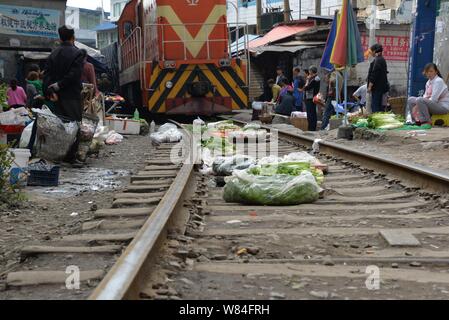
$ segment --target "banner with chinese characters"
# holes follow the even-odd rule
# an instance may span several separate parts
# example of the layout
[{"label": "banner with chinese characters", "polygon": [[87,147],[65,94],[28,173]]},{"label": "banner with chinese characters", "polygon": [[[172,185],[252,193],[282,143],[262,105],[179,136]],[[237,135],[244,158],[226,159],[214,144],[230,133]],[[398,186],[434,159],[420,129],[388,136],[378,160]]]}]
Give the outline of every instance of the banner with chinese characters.
[{"label": "banner with chinese characters", "polygon": [[30,7],[11,6],[5,5],[0,5],[0,34],[4,34],[20,36],[34,36],[52,38],[58,38],[58,29],[60,21],[60,11],[56,10],[43,9]]},{"label": "banner with chinese characters", "polygon": [[[384,49],[383,55],[386,60],[395,61],[408,61],[409,55],[409,37],[395,36],[376,36],[376,42],[382,45]],[[366,35],[362,35],[362,45],[364,50],[367,50],[369,46],[369,37]]]}]

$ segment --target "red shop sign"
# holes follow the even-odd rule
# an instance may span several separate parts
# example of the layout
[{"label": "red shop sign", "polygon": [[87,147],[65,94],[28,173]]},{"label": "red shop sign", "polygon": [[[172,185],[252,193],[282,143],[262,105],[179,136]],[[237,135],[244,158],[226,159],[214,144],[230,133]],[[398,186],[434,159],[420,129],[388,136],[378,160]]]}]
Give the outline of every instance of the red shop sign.
[{"label": "red shop sign", "polygon": [[[408,61],[409,45],[409,37],[391,36],[376,36],[376,42],[382,45],[384,49],[383,54],[386,60],[397,61]],[[361,35],[362,46],[365,52],[369,47],[369,37],[365,35]]]}]

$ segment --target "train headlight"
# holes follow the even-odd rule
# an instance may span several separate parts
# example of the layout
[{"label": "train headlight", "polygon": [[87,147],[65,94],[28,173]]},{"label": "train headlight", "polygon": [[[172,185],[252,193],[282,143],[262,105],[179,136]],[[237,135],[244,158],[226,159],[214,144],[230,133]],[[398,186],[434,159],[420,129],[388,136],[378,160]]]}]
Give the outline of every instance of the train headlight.
[{"label": "train headlight", "polygon": [[166,60],[168,61],[164,61],[164,68],[167,69],[176,69],[176,61],[172,61]]},{"label": "train headlight", "polygon": [[169,81],[167,81],[165,85],[167,89],[171,89],[173,86],[173,82]]}]

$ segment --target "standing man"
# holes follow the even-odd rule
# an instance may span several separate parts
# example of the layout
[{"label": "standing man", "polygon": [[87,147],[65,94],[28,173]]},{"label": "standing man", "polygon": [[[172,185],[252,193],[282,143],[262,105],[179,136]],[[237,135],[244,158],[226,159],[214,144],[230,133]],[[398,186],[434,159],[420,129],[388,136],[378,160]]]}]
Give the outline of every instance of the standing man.
[{"label": "standing man", "polygon": [[282,80],[287,77],[285,77],[283,69],[279,66],[276,69],[276,73],[277,75],[276,80],[276,84],[280,86],[281,79]]},{"label": "standing man", "polygon": [[383,47],[379,44],[375,44],[370,48],[371,54],[374,58],[374,61],[370,64],[368,76],[368,83],[367,92],[372,94],[371,108],[373,113],[378,112],[384,111],[383,102],[383,95],[389,91],[389,85],[387,75],[388,74],[387,65],[386,61],[383,56]]},{"label": "standing man", "polygon": [[295,99],[295,111],[303,111],[303,106],[302,108],[303,100],[303,94],[305,83],[305,79],[300,74],[300,68],[296,66],[293,70],[293,96]]},{"label": "standing man", "polygon": [[55,114],[71,121],[76,121],[80,122],[82,119],[82,111],[81,92],[82,88],[81,81],[81,76],[83,68],[83,62],[84,58],[82,52],[74,46],[75,37],[74,33],[74,29],[68,26],[63,26],[58,29],[61,42],[61,46],[54,50],[48,59],[47,64],[47,69],[44,76],[44,93],[56,102]]},{"label": "standing man", "polygon": [[[47,62],[47,68],[44,75],[44,94],[50,98],[50,100],[55,102],[55,114],[65,120],[81,122],[83,110],[81,94],[82,88],[81,78],[83,67],[84,57],[81,51],[74,46],[75,37],[73,28],[64,25],[58,29],[61,42],[60,46],[52,52]],[[81,167],[82,163],[76,160],[76,155],[79,144],[79,133],[76,140],[72,146],[67,156],[66,160],[71,163],[75,167]]]}]

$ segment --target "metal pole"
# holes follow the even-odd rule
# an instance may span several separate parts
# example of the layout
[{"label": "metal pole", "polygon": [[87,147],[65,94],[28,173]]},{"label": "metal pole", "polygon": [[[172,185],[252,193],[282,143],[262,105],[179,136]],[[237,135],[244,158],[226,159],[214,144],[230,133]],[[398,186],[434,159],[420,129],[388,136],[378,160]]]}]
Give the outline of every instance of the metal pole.
[{"label": "metal pole", "polygon": [[262,10],[262,4],[261,0],[256,0],[256,12],[257,18],[257,34],[262,34],[262,24],[261,20]]},{"label": "metal pole", "polygon": [[321,0],[315,0],[315,15],[320,16],[321,14]]},{"label": "metal pole", "polygon": [[[377,10],[377,0],[372,0],[371,5],[371,12],[369,28],[369,47],[373,46],[376,42],[376,20]],[[367,114],[371,114],[372,112],[372,94],[367,92],[366,103],[365,109]]]},{"label": "metal pole", "polygon": [[347,106],[347,88],[348,72],[348,68],[345,68],[344,71],[344,106],[345,112],[343,125],[346,126],[348,125]]},{"label": "metal pole", "polygon": [[302,16],[302,0],[299,0],[299,20],[301,20]]},{"label": "metal pole", "polygon": [[[236,39],[237,55],[238,57],[239,49],[239,13],[238,4],[238,0],[236,0],[236,3],[230,2],[228,3],[233,6],[236,11]],[[231,56],[232,58],[232,52],[231,53],[230,51]],[[232,48],[231,47],[231,52],[232,50]],[[232,40],[232,37],[231,38]]]},{"label": "metal pole", "polygon": [[290,0],[284,0],[284,22],[289,22],[290,20]]},{"label": "metal pole", "polygon": [[369,45],[370,47],[376,43],[376,25],[377,5],[377,0],[372,0],[371,9],[372,7],[371,14],[370,22],[369,39]]}]

